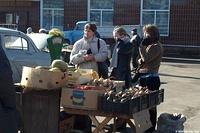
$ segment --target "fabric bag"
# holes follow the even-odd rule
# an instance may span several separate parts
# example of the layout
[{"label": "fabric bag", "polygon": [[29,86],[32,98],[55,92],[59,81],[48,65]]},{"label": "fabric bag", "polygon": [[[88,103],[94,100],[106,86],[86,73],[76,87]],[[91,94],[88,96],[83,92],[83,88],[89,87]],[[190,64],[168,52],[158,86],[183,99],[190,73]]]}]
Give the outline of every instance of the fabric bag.
[{"label": "fabric bag", "polygon": [[[108,58],[103,62],[97,62],[98,66],[98,71],[99,77],[101,77],[105,79],[108,78],[108,68],[110,65],[110,60]],[[100,46],[100,41],[99,38],[97,44],[98,50],[99,52]]]}]

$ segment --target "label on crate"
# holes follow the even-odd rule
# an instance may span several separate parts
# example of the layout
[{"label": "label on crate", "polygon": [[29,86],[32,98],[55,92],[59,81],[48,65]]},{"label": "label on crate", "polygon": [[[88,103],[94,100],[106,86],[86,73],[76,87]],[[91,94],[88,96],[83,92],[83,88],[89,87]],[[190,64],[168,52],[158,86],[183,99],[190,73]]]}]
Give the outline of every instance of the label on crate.
[{"label": "label on crate", "polygon": [[83,105],[84,103],[84,98],[85,100],[84,93],[85,92],[77,90],[73,90],[72,97],[71,95],[72,103],[75,105]]}]

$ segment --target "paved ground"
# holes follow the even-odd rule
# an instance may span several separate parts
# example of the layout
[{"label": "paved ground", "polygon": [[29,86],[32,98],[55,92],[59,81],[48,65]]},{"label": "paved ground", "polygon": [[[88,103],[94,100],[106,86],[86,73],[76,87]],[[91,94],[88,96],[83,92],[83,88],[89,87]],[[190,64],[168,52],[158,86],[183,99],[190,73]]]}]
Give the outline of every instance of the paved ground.
[{"label": "paved ground", "polygon": [[[180,113],[184,114],[187,118],[187,120],[185,124],[185,131],[188,131],[192,133],[200,133],[200,62],[198,63],[199,62],[192,63],[190,60],[189,63],[180,63],[164,62],[162,63],[160,71],[162,84],[161,87],[165,89],[165,102],[158,106],[158,114],[165,113],[163,112],[172,113]],[[199,132],[194,132],[194,131],[198,131]]]},{"label": "paved ground", "polygon": [[[186,116],[187,120],[185,123],[185,133],[200,133],[200,61],[196,61],[186,60],[183,61],[179,60],[174,60],[171,62],[162,62],[160,70],[161,80],[162,84],[160,87],[165,89],[165,95],[164,102],[158,106],[158,116],[162,113],[180,113]],[[131,133],[131,131],[127,131],[129,132]]]}]

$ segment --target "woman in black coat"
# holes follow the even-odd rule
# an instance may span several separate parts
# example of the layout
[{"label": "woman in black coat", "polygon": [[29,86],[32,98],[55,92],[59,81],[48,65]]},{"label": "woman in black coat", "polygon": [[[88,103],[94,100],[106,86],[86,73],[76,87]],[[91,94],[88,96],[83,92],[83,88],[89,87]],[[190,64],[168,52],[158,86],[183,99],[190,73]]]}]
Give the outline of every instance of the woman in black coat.
[{"label": "woman in black coat", "polygon": [[113,68],[111,73],[111,77],[112,77],[117,80],[125,81],[125,88],[129,88],[131,85],[131,73],[130,64],[132,53],[133,46],[132,45],[130,42],[130,38],[125,30],[121,27],[116,27],[113,31],[113,36],[116,42],[115,47],[114,45],[113,55],[112,53],[111,67]]}]

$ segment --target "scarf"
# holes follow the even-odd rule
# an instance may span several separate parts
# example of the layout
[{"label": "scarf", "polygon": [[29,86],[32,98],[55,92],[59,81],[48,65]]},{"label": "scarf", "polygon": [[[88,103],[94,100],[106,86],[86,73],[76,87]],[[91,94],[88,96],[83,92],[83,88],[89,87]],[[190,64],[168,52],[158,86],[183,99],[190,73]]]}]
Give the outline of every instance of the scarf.
[{"label": "scarf", "polygon": [[[118,63],[118,54],[119,48],[118,47],[119,43],[117,42],[115,45],[114,49],[113,50],[112,58],[110,66],[114,68],[116,68]],[[125,46],[130,40],[130,38],[127,36],[124,37],[119,39],[122,40],[124,43]]]}]

